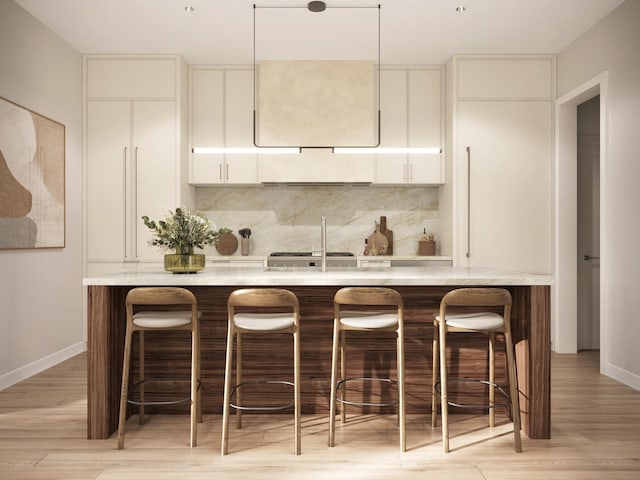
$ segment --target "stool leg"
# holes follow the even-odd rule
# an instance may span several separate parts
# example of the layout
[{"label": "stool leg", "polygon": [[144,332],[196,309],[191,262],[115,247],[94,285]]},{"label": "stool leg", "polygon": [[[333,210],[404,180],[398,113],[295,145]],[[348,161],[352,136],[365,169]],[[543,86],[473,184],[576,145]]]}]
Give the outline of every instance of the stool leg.
[{"label": "stool leg", "polygon": [[397,370],[398,392],[400,431],[400,452],[406,452],[406,423],[405,404],[404,373],[405,369],[404,364],[404,340],[403,329],[399,328],[397,335]]},{"label": "stool leg", "polygon": [[519,394],[517,386],[517,377],[515,369],[515,357],[511,333],[507,330],[505,333],[505,342],[510,389],[511,405],[511,411],[513,419],[514,433],[515,451],[519,453],[522,452],[521,436],[520,435],[521,424],[519,402]]},{"label": "stool leg", "polygon": [[490,331],[489,338],[489,359],[488,357],[489,366],[489,425],[491,428],[495,427],[495,333]]},{"label": "stool leg", "polygon": [[[340,360],[341,364],[340,373],[340,380],[342,381],[346,379],[346,347],[347,335],[345,330],[341,330],[340,351]],[[341,421],[342,424],[346,423],[346,403],[342,403],[340,407],[340,411]],[[346,401],[346,384],[344,381],[341,386],[341,398]]]},{"label": "stool leg", "polygon": [[434,322],[432,350],[432,386],[431,419],[432,428],[437,427],[437,413],[438,401],[436,393],[436,387],[438,376],[438,363],[439,355],[438,344],[439,346],[438,337],[438,326],[436,322]]},{"label": "stool leg", "polygon": [[126,419],[127,403],[128,385],[129,381],[132,341],[132,330],[127,326],[125,337],[124,357],[123,366],[120,403],[119,420],[117,439],[117,448],[120,450],[124,448],[124,438]]},{"label": "stool leg", "polygon": [[191,395],[190,418],[190,445],[192,448],[197,446],[197,427],[200,403],[199,400],[198,380],[199,376],[199,348],[198,333],[195,329],[191,331],[192,340],[191,377]]},{"label": "stool leg", "polygon": [[[240,385],[242,381],[242,336],[240,332],[237,332],[236,335],[237,346],[236,351],[236,385]],[[242,426],[242,410],[236,409],[235,416],[236,414],[236,427],[241,430]],[[235,392],[236,396],[236,405],[242,406],[241,393],[242,388],[237,388]]]},{"label": "stool leg", "polygon": [[301,412],[300,371],[300,334],[298,329],[293,333],[294,341],[294,399],[295,431],[294,436],[295,452],[296,456],[301,454]]},{"label": "stool leg", "polygon": [[197,423],[203,423],[202,408],[202,392],[203,388],[202,385],[199,385],[201,377],[201,341],[199,327],[196,336],[197,345],[196,356],[197,363],[196,376],[196,385],[197,393],[196,397],[197,403],[197,408],[196,412],[197,416]]},{"label": "stool leg", "polygon": [[223,415],[222,424],[222,434],[221,455],[226,455],[228,450],[229,413],[230,407],[231,381],[233,356],[234,338],[234,331],[232,323],[231,321],[228,328],[227,343],[224,383]]},{"label": "stool leg", "polygon": [[144,355],[145,348],[144,335],[144,331],[138,331],[139,341],[139,379],[141,382],[139,385],[139,397],[140,401],[139,410],[139,424],[142,425],[144,424],[146,419],[145,414],[145,385],[144,381],[145,377],[145,353]]},{"label": "stool leg", "polygon": [[335,427],[336,405],[337,381],[338,360],[340,337],[341,335],[338,320],[334,320],[334,328],[332,349],[331,368],[331,380],[330,403],[330,413],[329,418],[330,422],[329,431],[329,437],[328,446],[333,448],[335,437]]},{"label": "stool leg", "polygon": [[442,431],[443,448],[445,453],[449,453],[448,410],[447,385],[446,345],[446,328],[444,322],[439,322],[439,337],[440,371],[441,393],[440,405],[441,407]]}]

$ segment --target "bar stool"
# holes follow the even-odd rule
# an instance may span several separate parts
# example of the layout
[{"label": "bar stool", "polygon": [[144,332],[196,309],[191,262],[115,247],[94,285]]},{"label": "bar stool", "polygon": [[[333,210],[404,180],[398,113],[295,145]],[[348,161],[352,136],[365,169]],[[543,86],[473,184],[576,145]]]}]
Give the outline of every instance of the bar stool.
[{"label": "bar stool", "polygon": [[[448,405],[463,407],[466,406],[447,401],[446,333],[451,332],[481,332],[489,335],[489,381],[481,381],[489,386],[489,404],[480,406],[489,410],[489,427],[495,427],[495,408],[499,406],[510,406],[513,419],[515,448],[516,453],[522,451],[520,432],[520,414],[513,344],[510,323],[512,300],[509,290],[498,288],[463,288],[449,291],[441,300],[439,313],[434,315],[432,413],[432,427],[437,425],[437,397],[438,355],[440,363],[440,400],[442,416],[442,435],[444,452],[449,453]],[[504,334],[510,394],[507,395],[502,388],[495,383],[495,333]],[[496,387],[507,399],[509,403],[500,405],[495,403],[495,391]],[[487,307],[503,307],[503,314],[483,310]],[[458,380],[462,381],[478,381],[476,380]]]},{"label": "bar stool", "polygon": [[[143,287],[130,290],[125,299],[127,319],[125,342],[117,445],[118,449],[123,449],[126,418],[127,402],[139,406],[139,421],[141,425],[145,422],[144,405],[167,405],[190,401],[190,446],[195,447],[197,443],[197,423],[202,421],[200,382],[200,352],[199,315],[196,299],[192,292],[183,288],[169,287]],[[191,331],[191,355],[190,396],[170,401],[145,401],[144,388],[145,382],[163,380],[163,377],[155,377],[145,378],[144,331],[177,331]],[[128,391],[133,332],[138,332],[139,342],[139,381],[133,386],[139,390],[139,401],[128,400]],[[180,310],[158,310],[157,306],[182,306]]]},{"label": "bar stool", "polygon": [[[295,294],[285,289],[267,288],[236,289],[228,298],[228,327],[223,407],[222,443],[221,454],[226,456],[228,449],[229,415],[231,407],[235,409],[237,428],[241,428],[242,411],[270,411],[294,408],[294,449],[296,456],[301,454],[300,393],[300,346],[299,333],[300,311],[299,302]],[[266,334],[291,333],[293,337],[294,355],[293,363],[294,375],[293,382],[263,380],[242,382],[242,336],[249,333]],[[241,386],[259,383],[277,383],[294,386],[294,401],[285,405],[269,406],[243,406],[241,400]],[[232,372],[234,337],[237,337],[236,350],[236,384],[232,386]],[[277,309],[275,313],[265,311],[265,309]],[[235,394],[235,404],[231,402]]]},{"label": "bar stool", "polygon": [[[331,380],[329,446],[333,447],[335,443],[335,425],[336,405],[339,401],[342,405],[340,411],[342,424],[346,421],[345,405],[370,406],[383,406],[398,405],[398,415],[400,434],[400,451],[406,451],[404,384],[404,366],[403,299],[397,291],[388,288],[370,287],[347,287],[337,291],[334,297],[334,323]],[[346,378],[346,335],[347,331],[360,331],[364,332],[385,331],[394,332],[396,336],[397,370],[397,380],[378,378]],[[384,403],[367,403],[346,400],[346,384],[351,380],[388,382],[398,385],[398,401]],[[364,307],[388,307],[374,311],[342,309],[349,306]],[[340,378],[338,381],[338,357],[340,357]],[[342,391],[339,398],[337,390]]]}]

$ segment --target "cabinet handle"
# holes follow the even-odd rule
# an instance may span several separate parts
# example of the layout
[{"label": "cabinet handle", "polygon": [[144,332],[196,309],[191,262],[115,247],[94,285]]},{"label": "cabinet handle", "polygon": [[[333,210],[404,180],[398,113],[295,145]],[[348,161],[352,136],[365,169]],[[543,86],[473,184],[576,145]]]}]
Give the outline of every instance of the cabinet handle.
[{"label": "cabinet handle", "polygon": [[220,163],[219,166],[219,178],[222,182],[223,179],[222,172],[222,163]]},{"label": "cabinet handle", "polygon": [[408,178],[409,176],[408,180],[411,181],[413,180],[413,166],[410,162],[408,169],[409,167],[409,173]]},{"label": "cabinet handle", "polygon": [[134,166],[133,164],[134,178],[132,183],[134,188],[133,196],[134,200],[133,205],[133,213],[134,213],[132,221],[132,237],[134,249],[134,260],[137,261],[138,260],[137,227],[137,215],[138,195],[137,186],[138,164],[138,148],[136,145],[134,152]]},{"label": "cabinet handle", "polygon": [[128,260],[127,247],[127,233],[126,214],[127,210],[126,193],[127,164],[127,148],[126,145],[123,149],[123,159],[122,184],[125,188],[123,191],[124,195],[123,204],[123,236],[124,254],[125,260]]},{"label": "cabinet handle", "polygon": [[229,165],[227,164],[225,164],[225,178],[228,182],[229,178]]},{"label": "cabinet handle", "polygon": [[470,231],[471,223],[471,210],[470,212],[471,204],[471,151],[470,146],[466,146],[467,158],[467,248],[466,257],[469,258],[470,254],[471,230]]}]

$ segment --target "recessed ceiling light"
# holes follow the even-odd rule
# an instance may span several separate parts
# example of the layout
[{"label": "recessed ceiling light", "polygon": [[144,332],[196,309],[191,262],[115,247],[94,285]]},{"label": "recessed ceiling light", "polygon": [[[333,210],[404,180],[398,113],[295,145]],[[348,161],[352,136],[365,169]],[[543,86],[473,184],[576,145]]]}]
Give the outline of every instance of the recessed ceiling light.
[{"label": "recessed ceiling light", "polygon": [[191,5],[188,5],[184,6],[184,11],[188,13],[191,13],[195,11],[195,8]]},{"label": "recessed ceiling light", "polygon": [[467,7],[462,5],[456,7],[456,12],[461,13],[463,13],[467,11]]}]

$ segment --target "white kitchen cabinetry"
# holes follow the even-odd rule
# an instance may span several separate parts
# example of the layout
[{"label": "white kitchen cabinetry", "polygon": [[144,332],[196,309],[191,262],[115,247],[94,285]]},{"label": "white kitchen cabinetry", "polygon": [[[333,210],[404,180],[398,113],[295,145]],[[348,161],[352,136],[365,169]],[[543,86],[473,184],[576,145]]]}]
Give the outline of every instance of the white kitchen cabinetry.
[{"label": "white kitchen cabinetry", "polygon": [[[400,68],[384,67],[380,74],[381,147],[433,147],[442,148],[444,143],[444,71],[441,67],[423,68]],[[375,184],[420,184],[439,185],[444,183],[444,154],[377,154],[375,161]]]},{"label": "white kitchen cabinetry", "polygon": [[[181,136],[179,82],[181,61],[177,56],[161,60],[94,58],[88,57],[85,64],[86,84],[86,188],[87,210],[87,262],[160,261],[163,253],[149,245],[152,235],[140,218],[145,214],[154,219],[161,218],[167,211],[182,205],[188,206],[188,192],[182,192],[181,173]],[[121,77],[133,79],[130,90],[123,84],[111,85],[108,80]],[[144,81],[151,85],[147,91],[137,85]],[[161,73],[170,77],[161,77],[154,85],[155,76]]]},{"label": "white kitchen cabinetry", "polygon": [[[240,148],[253,147],[253,70],[249,68],[193,67],[190,71],[191,90],[190,99],[191,110],[190,125],[191,143],[192,147],[217,147]],[[190,183],[198,185],[247,184],[258,184],[257,165],[257,154],[195,154],[191,153],[190,170]]]},{"label": "white kitchen cabinetry", "polygon": [[[553,208],[553,128],[554,60],[549,56],[499,57],[454,56],[447,65],[448,84],[451,88],[450,147],[449,168],[453,178],[440,191],[441,243],[444,255],[452,251],[455,265],[493,267],[537,273],[552,273]],[[452,237],[448,236],[445,218],[450,216]]]}]

